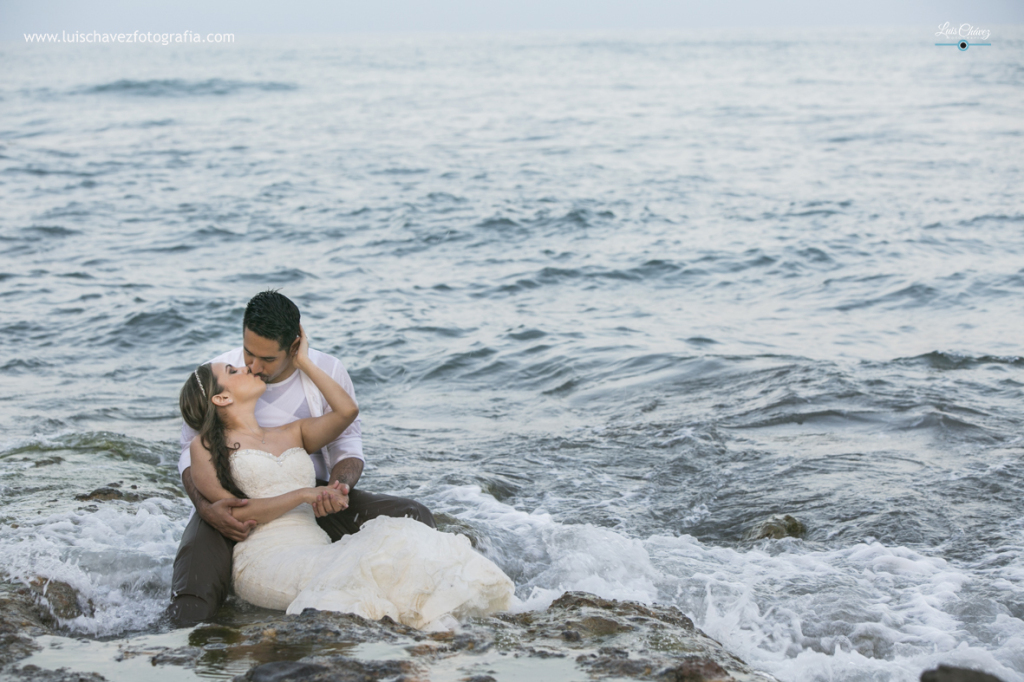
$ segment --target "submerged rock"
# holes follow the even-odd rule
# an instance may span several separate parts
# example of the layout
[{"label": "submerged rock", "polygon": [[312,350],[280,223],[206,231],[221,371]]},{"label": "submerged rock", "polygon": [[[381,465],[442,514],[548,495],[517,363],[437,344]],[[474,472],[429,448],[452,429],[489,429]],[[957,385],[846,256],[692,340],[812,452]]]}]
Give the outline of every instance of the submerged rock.
[{"label": "submerged rock", "polygon": [[968,669],[940,665],[937,669],[930,670],[923,672],[920,678],[920,682],[1002,682],[999,678],[984,672]]},{"label": "submerged rock", "polygon": [[15,680],[25,680],[35,682],[105,682],[106,678],[96,673],[82,673],[70,671],[66,668],[60,668],[56,670],[43,669],[33,665],[28,665],[11,671],[4,674],[4,679]]},{"label": "submerged rock", "polygon": [[76,495],[75,499],[79,501],[97,501],[124,500],[130,502],[136,502],[144,499],[140,494],[133,492],[124,492],[114,483],[109,485],[100,487],[87,494]]},{"label": "submerged rock", "polygon": [[754,541],[762,539],[780,539],[786,537],[794,537],[799,538],[805,536],[806,528],[802,522],[790,515],[776,514],[761,522],[745,534],[744,539],[750,541]]},{"label": "submerged rock", "polygon": [[395,682],[411,682],[420,680],[416,666],[408,661],[365,661],[337,655],[333,656],[315,656],[304,659],[300,662],[289,661],[273,662],[254,667],[244,674],[234,677],[232,682],[290,682],[294,681],[313,682],[367,682],[373,680],[387,680]]}]

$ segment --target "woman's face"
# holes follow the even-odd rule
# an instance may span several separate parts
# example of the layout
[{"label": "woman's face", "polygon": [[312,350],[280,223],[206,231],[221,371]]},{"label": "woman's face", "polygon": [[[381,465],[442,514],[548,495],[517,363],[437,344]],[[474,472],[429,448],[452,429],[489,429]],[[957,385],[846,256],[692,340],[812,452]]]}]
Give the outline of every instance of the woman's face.
[{"label": "woman's face", "polygon": [[247,367],[237,367],[224,363],[213,363],[212,368],[218,383],[224,392],[230,393],[231,397],[236,401],[259,396],[266,390],[266,384]]}]

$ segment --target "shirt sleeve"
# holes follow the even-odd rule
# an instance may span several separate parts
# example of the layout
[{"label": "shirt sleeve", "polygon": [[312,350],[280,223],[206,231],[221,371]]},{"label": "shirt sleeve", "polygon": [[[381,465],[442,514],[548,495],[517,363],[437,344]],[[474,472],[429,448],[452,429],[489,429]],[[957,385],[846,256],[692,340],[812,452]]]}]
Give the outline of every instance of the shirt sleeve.
[{"label": "shirt sleeve", "polygon": [[[361,420],[358,416],[355,421],[337,438],[322,449],[329,473],[337,463],[346,458],[356,458],[365,462],[362,446],[361,427]],[[325,361],[320,366],[356,401],[354,387],[348,372],[339,360],[325,354],[321,358]],[[332,410],[324,399],[324,408],[325,412]]]},{"label": "shirt sleeve", "polygon": [[191,441],[199,434],[185,423],[182,423],[182,428],[180,440],[180,444],[181,452],[178,464],[179,476],[183,474],[185,470],[191,466],[190,449]]}]

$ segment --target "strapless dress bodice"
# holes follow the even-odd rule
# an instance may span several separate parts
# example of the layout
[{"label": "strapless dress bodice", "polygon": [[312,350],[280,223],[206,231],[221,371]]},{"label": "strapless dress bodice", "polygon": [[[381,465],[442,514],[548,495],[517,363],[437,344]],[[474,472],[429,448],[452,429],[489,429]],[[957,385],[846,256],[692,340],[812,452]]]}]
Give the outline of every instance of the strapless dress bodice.
[{"label": "strapless dress bodice", "polygon": [[232,476],[239,489],[252,499],[274,497],[297,489],[316,486],[315,469],[307,452],[301,447],[293,447],[286,450],[278,456],[263,450],[249,448],[236,450],[229,459]]}]

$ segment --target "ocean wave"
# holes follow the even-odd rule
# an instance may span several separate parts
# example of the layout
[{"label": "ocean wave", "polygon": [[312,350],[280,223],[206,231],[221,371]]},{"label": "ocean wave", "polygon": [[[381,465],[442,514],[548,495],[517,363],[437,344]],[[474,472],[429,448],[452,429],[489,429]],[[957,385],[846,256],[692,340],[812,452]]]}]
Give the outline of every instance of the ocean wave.
[{"label": "ocean wave", "polygon": [[33,374],[44,368],[53,367],[51,363],[35,358],[29,359],[13,359],[0,366],[0,370],[10,373],[10,375],[26,375]]},{"label": "ocean wave", "polygon": [[947,370],[972,369],[986,365],[1024,366],[1024,357],[1018,356],[969,355],[945,351],[932,351],[932,352],[909,358],[898,358],[893,362],[908,365],[923,365],[934,369]]},{"label": "ocean wave", "polygon": [[257,283],[268,286],[300,282],[310,279],[318,279],[315,274],[296,268],[287,268],[269,272],[245,272],[226,277],[225,281],[229,283]]},{"label": "ocean wave", "polygon": [[74,236],[81,235],[81,231],[63,226],[55,225],[40,225],[36,226],[32,226],[21,229],[21,233],[30,237],[42,239],[56,239]]},{"label": "ocean wave", "polygon": [[68,94],[77,95],[122,95],[146,97],[226,96],[249,90],[261,92],[286,92],[298,90],[298,86],[293,83],[266,81],[244,81],[213,78],[201,81],[191,81],[183,79],[163,79],[141,80],[122,79],[108,83],[72,89]]},{"label": "ocean wave", "polygon": [[172,448],[122,434],[103,431],[86,431],[35,437],[0,446],[0,459],[8,459],[15,456],[27,456],[34,457],[39,453],[50,453],[68,450],[83,453],[107,456],[122,460],[134,460],[153,465],[165,464],[171,461],[177,462],[178,453]]},{"label": "ocean wave", "polygon": [[934,306],[938,300],[946,297],[944,292],[932,286],[922,283],[915,283],[899,288],[898,290],[869,298],[862,298],[835,306],[836,310],[845,312],[874,307],[881,307],[888,310],[893,310]]},{"label": "ocean wave", "polygon": [[13,166],[5,168],[2,172],[6,174],[24,174],[41,177],[54,176],[65,176],[89,178],[94,177],[98,173],[83,171],[48,168],[42,168],[36,165],[30,165],[26,166]]},{"label": "ocean wave", "polygon": [[1006,215],[1008,214],[985,214],[969,219],[962,220],[958,224],[964,226],[974,225],[980,223],[996,222],[997,223],[1004,222],[1015,223],[1024,222],[1024,214]]}]

